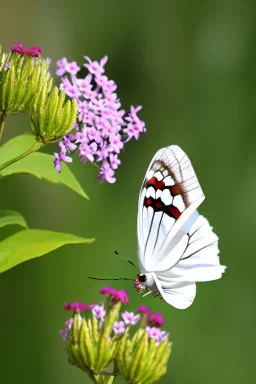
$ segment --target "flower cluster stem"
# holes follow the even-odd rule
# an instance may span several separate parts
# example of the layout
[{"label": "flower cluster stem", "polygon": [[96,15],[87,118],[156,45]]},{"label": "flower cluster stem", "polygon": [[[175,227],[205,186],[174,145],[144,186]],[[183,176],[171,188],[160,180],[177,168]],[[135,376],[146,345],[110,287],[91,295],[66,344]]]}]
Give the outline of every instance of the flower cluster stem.
[{"label": "flower cluster stem", "polygon": [[0,166],[0,171],[12,164],[22,159],[36,151],[41,148],[40,147],[44,144],[37,142],[35,142],[29,149],[20,155],[6,162],[1,165]]},{"label": "flower cluster stem", "polygon": [[2,135],[5,123],[5,119],[6,115],[5,111],[1,111],[3,112],[0,112],[0,141],[2,136]]},{"label": "flower cluster stem", "polygon": [[97,384],[113,384],[117,376],[109,374],[108,375],[104,374],[95,375],[92,373],[88,373],[89,376],[92,381]]}]

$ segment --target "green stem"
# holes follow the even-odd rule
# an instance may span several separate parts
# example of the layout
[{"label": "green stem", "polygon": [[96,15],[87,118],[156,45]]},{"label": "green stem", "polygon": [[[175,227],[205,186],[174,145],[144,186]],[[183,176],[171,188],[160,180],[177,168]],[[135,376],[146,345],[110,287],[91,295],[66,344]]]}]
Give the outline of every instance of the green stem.
[{"label": "green stem", "polygon": [[111,373],[106,373],[95,375],[91,372],[89,372],[88,375],[93,382],[99,384],[113,384],[116,378],[116,375],[111,375]]},{"label": "green stem", "polygon": [[31,148],[30,148],[26,151],[20,155],[6,162],[1,165],[0,166],[0,171],[12,164],[29,155],[38,150],[43,144],[38,142],[35,142],[35,144],[33,144]]},{"label": "green stem", "polygon": [[6,114],[5,111],[2,111],[0,114],[0,141],[2,136],[2,135],[5,123],[5,118]]},{"label": "green stem", "polygon": [[89,372],[88,375],[91,380],[96,384],[98,383],[98,382],[95,377],[94,374]]}]

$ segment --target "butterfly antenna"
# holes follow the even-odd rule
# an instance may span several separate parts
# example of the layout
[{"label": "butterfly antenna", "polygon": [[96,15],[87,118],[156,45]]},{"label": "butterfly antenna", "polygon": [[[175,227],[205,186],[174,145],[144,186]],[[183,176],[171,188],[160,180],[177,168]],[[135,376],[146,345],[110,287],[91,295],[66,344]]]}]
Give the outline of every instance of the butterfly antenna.
[{"label": "butterfly antenna", "polygon": [[109,280],[107,281],[114,280],[129,280],[133,281],[134,279],[124,277],[118,278],[98,278],[90,276],[88,276],[89,279],[100,280]]},{"label": "butterfly antenna", "polygon": [[121,256],[120,255],[116,250],[115,253],[119,258],[120,258],[126,261],[127,261],[136,268],[138,269],[138,268],[132,261]]}]

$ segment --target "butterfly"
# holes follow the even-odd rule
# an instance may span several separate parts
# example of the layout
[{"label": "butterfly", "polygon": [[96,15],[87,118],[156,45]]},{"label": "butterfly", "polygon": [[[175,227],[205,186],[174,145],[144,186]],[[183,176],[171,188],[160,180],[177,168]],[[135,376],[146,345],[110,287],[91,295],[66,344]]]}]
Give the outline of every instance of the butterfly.
[{"label": "butterfly", "polygon": [[138,259],[140,271],[134,282],[134,286],[137,291],[145,290],[153,296],[158,296],[169,304],[179,309],[185,309],[193,303],[196,295],[196,282],[209,281],[219,279],[227,267],[220,265],[218,242],[218,237],[213,231],[207,219],[198,213],[197,209],[205,198],[192,165],[188,157],[181,148],[175,144],[157,151],[149,166],[142,184],[139,196],[137,224],[137,237]]}]

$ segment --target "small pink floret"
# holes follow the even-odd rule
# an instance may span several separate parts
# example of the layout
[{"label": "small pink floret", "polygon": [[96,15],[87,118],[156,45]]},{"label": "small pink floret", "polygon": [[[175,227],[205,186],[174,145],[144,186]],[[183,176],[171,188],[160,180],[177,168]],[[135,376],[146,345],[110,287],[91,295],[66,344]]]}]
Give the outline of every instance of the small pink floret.
[{"label": "small pink floret", "polygon": [[75,312],[88,311],[93,309],[94,305],[95,304],[87,305],[82,302],[78,302],[70,303],[68,302],[64,304],[64,309],[67,310],[71,310]]},{"label": "small pink floret", "polygon": [[163,317],[161,313],[156,313],[149,316],[149,322],[154,326],[162,326],[164,323]]},{"label": "small pink floret", "polygon": [[105,287],[100,290],[100,294],[107,294],[116,302],[120,301],[125,304],[128,304],[129,300],[128,296],[125,290],[124,289],[118,290],[113,289],[115,288],[109,287]]},{"label": "small pink floret", "polygon": [[144,305],[142,305],[138,307],[138,311],[139,313],[143,313],[147,315],[148,317],[151,316],[151,312],[149,308]]},{"label": "small pink floret", "polygon": [[40,54],[42,50],[39,46],[35,46],[29,47],[26,51],[23,47],[22,43],[17,43],[17,44],[12,46],[11,48],[11,52],[15,52],[21,55],[36,57],[38,57]]}]

